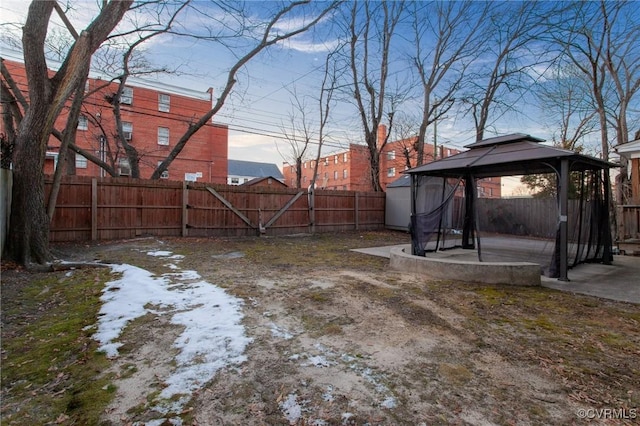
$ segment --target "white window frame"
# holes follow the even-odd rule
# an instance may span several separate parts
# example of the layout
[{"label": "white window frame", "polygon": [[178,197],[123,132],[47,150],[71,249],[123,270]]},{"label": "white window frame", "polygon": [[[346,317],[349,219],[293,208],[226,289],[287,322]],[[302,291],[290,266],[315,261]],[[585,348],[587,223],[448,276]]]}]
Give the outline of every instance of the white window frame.
[{"label": "white window frame", "polygon": [[78,119],[78,124],[77,129],[80,130],[84,131],[88,130],[88,118],[84,115],[80,115]]},{"label": "white window frame", "polygon": [[343,153],[343,161],[345,164],[348,160],[348,155],[347,153]]},{"label": "white window frame", "polygon": [[76,154],[75,161],[75,167],[81,169],[87,169],[88,167],[88,163],[86,157],[83,156],[79,154]]},{"label": "white window frame", "polygon": [[396,156],[395,155],[395,151],[393,150],[389,151],[388,150],[387,156],[387,160],[395,160]]},{"label": "white window frame", "polygon": [[170,133],[169,132],[169,128],[165,127],[158,127],[157,130],[157,141],[158,145],[164,146],[168,146],[169,144]]},{"label": "white window frame", "polygon": [[120,159],[119,162],[118,172],[119,176],[130,176],[131,174],[131,170],[129,160],[125,158],[126,159]]},{"label": "white window frame", "polygon": [[338,180],[338,172],[336,169],[334,172],[334,180]]},{"label": "white window frame", "polygon": [[338,164],[338,155],[335,155],[334,158],[334,164]]},{"label": "white window frame", "polygon": [[170,95],[162,93],[158,93],[158,110],[161,112],[170,112]]},{"label": "white window frame", "polygon": [[394,177],[396,175],[395,171],[395,167],[390,167],[392,168],[388,168],[387,173],[387,177]]},{"label": "white window frame", "polygon": [[133,123],[124,121],[122,123],[122,129],[123,135],[126,140],[130,140],[132,139],[133,129]]},{"label": "white window frame", "polygon": [[133,88],[128,86],[125,86],[122,91],[120,98],[120,104],[124,104],[131,105],[133,102]]},{"label": "white window frame", "polygon": [[348,173],[347,169],[343,169],[343,179],[347,179],[348,175]]}]

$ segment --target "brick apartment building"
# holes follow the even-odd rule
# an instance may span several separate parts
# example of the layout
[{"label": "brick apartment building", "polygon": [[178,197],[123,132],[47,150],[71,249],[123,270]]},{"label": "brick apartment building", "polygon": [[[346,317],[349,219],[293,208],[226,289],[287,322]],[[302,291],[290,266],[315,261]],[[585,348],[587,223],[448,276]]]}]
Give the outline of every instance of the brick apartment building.
[{"label": "brick apartment building", "polygon": [[[212,108],[212,90],[204,93],[161,83],[130,77],[120,100],[121,116],[125,138],[141,153],[140,168],[140,178],[149,178],[156,167],[167,156],[191,123],[197,120]],[[130,175],[130,168],[123,149],[118,142],[114,113],[108,98],[117,92],[118,85],[93,72],[86,83],[84,100],[75,138],[76,145],[113,166],[120,176]],[[204,126],[192,136],[180,154],[171,164],[161,178],[175,180],[195,180],[226,184],[227,178],[228,126],[211,123]],[[28,98],[28,89],[24,64],[16,58],[9,59],[3,54],[3,62],[25,97]],[[87,176],[106,176],[105,171],[80,155],[75,155],[75,174]],[[48,144],[44,172],[52,174],[58,158],[60,142],[52,136]],[[63,130],[67,119],[67,110],[63,110],[56,122],[56,129]]]},{"label": "brick apartment building", "polygon": [[[336,190],[371,191],[372,187],[370,179],[370,165],[368,149],[365,145],[350,144],[349,148],[320,158],[318,166],[318,175],[316,181],[316,188]],[[383,191],[391,183],[401,177],[403,171],[416,166],[417,153],[414,148],[415,138],[387,142],[380,155],[380,181]],[[480,197],[495,198],[501,198],[501,179],[497,177],[480,180],[478,184],[478,192]],[[302,179],[301,186],[306,188],[311,184],[315,160],[307,160],[302,163]],[[284,182],[291,187],[296,187],[296,172],[295,165],[283,163]],[[457,149],[439,145],[437,159],[446,157],[462,152]],[[435,147],[431,145],[424,145],[424,163],[433,162],[434,158]],[[386,136],[386,126],[381,125],[378,130],[378,140],[382,141]]]}]

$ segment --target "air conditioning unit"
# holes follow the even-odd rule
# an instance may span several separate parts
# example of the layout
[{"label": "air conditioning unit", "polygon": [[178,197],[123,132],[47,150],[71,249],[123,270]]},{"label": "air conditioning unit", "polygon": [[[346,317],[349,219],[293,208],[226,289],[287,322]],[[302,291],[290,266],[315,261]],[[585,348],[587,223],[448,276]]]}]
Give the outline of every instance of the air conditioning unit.
[{"label": "air conditioning unit", "polygon": [[131,140],[132,138],[132,132],[125,131],[124,130],[123,135],[126,140]]},{"label": "air conditioning unit", "polygon": [[119,172],[119,176],[129,176],[131,175],[131,171],[130,167],[126,166],[120,166],[118,170]]}]

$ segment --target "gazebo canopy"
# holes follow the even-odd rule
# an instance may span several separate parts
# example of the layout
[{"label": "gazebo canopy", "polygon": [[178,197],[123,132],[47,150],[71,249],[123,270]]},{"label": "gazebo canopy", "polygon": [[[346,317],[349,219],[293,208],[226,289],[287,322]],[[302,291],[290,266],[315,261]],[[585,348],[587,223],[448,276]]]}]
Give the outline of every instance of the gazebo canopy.
[{"label": "gazebo canopy", "polygon": [[[554,173],[557,177],[557,224],[552,274],[561,280],[567,280],[567,271],[569,264],[569,234],[568,222],[572,220],[571,229],[578,229],[576,242],[572,242],[572,248],[575,252],[575,263],[583,261],[600,261],[606,263],[611,262],[611,240],[608,210],[610,187],[608,174],[601,171],[617,166],[597,158],[543,144],[544,140],[526,134],[516,133],[487,139],[465,146],[470,150],[405,171],[411,176],[412,210],[412,251],[414,255],[424,255],[426,244],[432,238],[437,238],[436,250],[446,233],[459,232],[454,229],[445,230],[457,203],[452,204],[455,189],[463,182],[464,191],[463,202],[458,210],[464,216],[461,234],[461,248],[477,248],[479,260],[481,260],[480,240],[477,227],[478,220],[476,180],[491,177]],[[577,220],[569,218],[568,193],[570,172],[583,172],[583,182],[587,173],[590,183],[581,189],[579,213]],[[425,194],[430,190],[426,181],[434,178],[442,180],[442,195],[434,198]],[[445,196],[447,180],[455,181],[459,183]],[[517,225],[506,223],[503,229]],[[473,242],[475,234],[478,243]],[[583,191],[591,191],[588,195]]]},{"label": "gazebo canopy", "polygon": [[560,170],[561,159],[566,159],[570,161],[572,171],[596,170],[609,168],[615,165],[593,157],[580,154],[572,151],[541,144],[545,140],[525,134],[518,133],[483,140],[466,146],[470,150],[405,171],[410,174],[446,177],[454,177],[470,174],[478,178],[548,173]]}]

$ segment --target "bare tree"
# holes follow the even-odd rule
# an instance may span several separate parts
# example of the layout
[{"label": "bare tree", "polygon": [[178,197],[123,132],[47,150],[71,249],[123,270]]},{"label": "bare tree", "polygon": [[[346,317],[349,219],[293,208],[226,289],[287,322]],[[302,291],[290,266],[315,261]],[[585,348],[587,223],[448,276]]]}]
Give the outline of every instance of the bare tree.
[{"label": "bare tree", "polygon": [[[370,164],[370,180],[373,191],[381,191],[380,174],[380,154],[386,144],[393,125],[393,111],[388,104],[390,96],[387,92],[392,38],[396,32],[396,28],[403,14],[404,2],[382,2],[378,3],[353,1],[351,5],[348,25],[349,37],[348,49],[352,95],[355,103],[364,133],[364,140],[368,149]],[[378,130],[384,118],[388,119],[388,132],[385,140],[378,140]]]},{"label": "bare tree", "polygon": [[[225,85],[212,108],[195,122],[190,124],[188,129],[180,138],[169,154],[158,166],[151,176],[152,179],[158,179],[171,163],[180,153],[188,141],[196,132],[210,121],[222,108],[237,81],[237,73],[251,60],[264,50],[276,44],[291,38],[308,30],[314,26],[338,6],[340,1],[321,3],[320,10],[313,13],[307,12],[306,19],[296,27],[292,28],[282,24],[285,19],[294,16],[298,17],[306,12],[305,6],[316,4],[308,0],[301,0],[292,2],[275,11],[272,18],[258,27],[251,29],[255,31],[260,30],[255,45],[238,58],[237,62],[228,71]],[[288,28],[283,31],[283,27]]]},{"label": "bare tree", "polygon": [[30,4],[22,38],[27,78],[29,82],[29,105],[19,125],[16,136],[14,158],[14,178],[11,221],[7,244],[7,254],[19,263],[27,265],[47,263],[51,258],[49,246],[49,218],[45,209],[43,168],[47,144],[56,119],[69,98],[85,80],[92,55],[120,21],[133,2],[124,0],[105,3],[97,16],[78,36],[60,68],[53,76],[49,77],[44,51],[45,39],[51,15],[56,5],[56,1],[35,1]]},{"label": "bare tree", "polygon": [[557,13],[553,6],[542,8],[530,1],[520,3],[493,3],[486,25],[484,35],[486,42],[477,59],[479,64],[465,80],[466,84],[465,93],[462,99],[473,119],[477,141],[482,140],[485,132],[491,123],[508,111],[516,111],[515,107],[521,100],[538,76],[535,68],[551,63],[553,59],[546,50],[540,50],[541,46],[535,43],[541,40],[548,30],[548,22]]},{"label": "bare tree", "polygon": [[597,114],[589,100],[589,83],[572,64],[560,64],[554,69],[549,71],[549,77],[538,87],[537,94],[541,102],[541,108],[552,124],[553,142],[555,146],[565,149],[582,151],[584,147],[584,138],[590,134],[596,131]]},{"label": "bare tree", "polygon": [[[584,76],[590,84],[590,98],[599,119],[602,158],[607,161],[612,145],[629,141],[628,117],[629,106],[640,88],[640,48],[637,41],[640,36],[640,21],[634,4],[621,2],[609,2],[602,0],[600,2],[576,3],[567,12],[568,16],[555,34],[555,41],[562,47],[567,58]],[[624,203],[625,193],[626,164],[622,158],[618,199]],[[615,129],[615,143],[609,133],[610,125]]]},{"label": "bare tree", "polygon": [[293,100],[292,109],[289,113],[287,123],[282,123],[281,129],[288,146],[288,150],[285,155],[278,149],[281,155],[286,161],[291,163],[295,167],[296,177],[296,188],[301,188],[302,172],[302,164],[305,157],[310,146],[311,141],[314,136],[310,119],[311,114],[306,99],[300,96],[294,87],[290,92]]},{"label": "bare tree", "polygon": [[445,116],[451,108],[463,81],[468,64],[477,54],[484,39],[481,30],[488,13],[488,3],[463,2],[413,2],[413,28],[415,47],[415,55],[412,59],[412,64],[416,70],[422,92],[422,115],[420,119],[415,148],[417,152],[415,165],[421,165],[424,160],[424,146],[428,126]]}]

